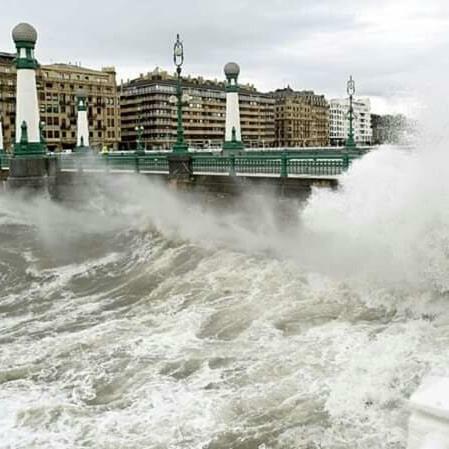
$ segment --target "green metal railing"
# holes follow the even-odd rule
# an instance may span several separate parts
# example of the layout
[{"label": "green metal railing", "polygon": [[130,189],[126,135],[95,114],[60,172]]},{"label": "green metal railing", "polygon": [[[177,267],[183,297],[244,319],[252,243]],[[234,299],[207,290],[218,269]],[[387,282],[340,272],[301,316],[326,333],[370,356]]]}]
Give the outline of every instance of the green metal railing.
[{"label": "green metal railing", "polygon": [[89,170],[112,171],[152,172],[157,172],[168,173],[168,161],[166,156],[143,156],[132,154],[126,155],[114,155],[110,154],[104,155],[85,155],[69,154],[59,155],[60,163],[61,170]]},{"label": "green metal railing", "polygon": [[306,175],[329,176],[336,176],[340,174],[348,168],[348,163],[343,159],[292,159],[287,161],[287,173],[291,175]]},{"label": "green metal railing", "polygon": [[[226,156],[218,154],[186,153],[191,157],[193,174],[208,174],[246,176],[276,176],[280,177],[297,176],[337,176],[347,170],[353,160],[363,156],[364,152],[356,152],[304,151],[298,151],[268,152],[270,153],[252,152]],[[139,155],[134,153],[124,154],[120,153],[96,154],[57,154],[61,170],[84,171],[103,171],[108,172],[121,171],[169,174],[169,153],[163,153]],[[4,155],[1,159],[1,166],[7,169],[9,165],[10,155]]]},{"label": "green metal railing", "polygon": [[280,153],[276,155],[261,155],[260,153],[254,154],[231,156],[214,156],[192,155],[192,166],[194,174],[211,173],[237,175],[254,175],[277,176],[286,177],[290,175],[297,176],[338,176],[348,168],[352,160],[361,156],[361,154],[327,154],[321,155],[316,152],[295,153],[291,154],[286,152]]},{"label": "green metal railing", "polygon": [[230,173],[231,169],[231,157],[212,156],[194,155],[192,157],[192,165],[193,173],[212,173],[225,174]]}]

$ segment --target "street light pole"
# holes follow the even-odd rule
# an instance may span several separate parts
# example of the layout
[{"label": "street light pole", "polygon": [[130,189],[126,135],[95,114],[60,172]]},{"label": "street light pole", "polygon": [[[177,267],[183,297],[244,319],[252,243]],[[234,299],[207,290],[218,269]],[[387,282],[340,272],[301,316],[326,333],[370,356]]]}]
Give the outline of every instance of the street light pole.
[{"label": "street light pole", "polygon": [[351,75],[347,83],[347,92],[349,96],[349,132],[348,137],[346,143],[346,148],[355,148],[356,144],[355,143],[354,137],[353,122],[354,118],[353,101],[353,96],[355,93],[355,83]]},{"label": "street light pole", "polygon": [[174,47],[174,54],[173,52],[174,63],[176,67],[177,79],[176,89],[177,109],[177,139],[175,144],[173,147],[173,152],[178,153],[185,153],[188,151],[188,147],[184,140],[184,131],[182,119],[182,110],[183,100],[181,80],[181,75],[182,67],[184,60],[183,45],[181,40],[179,34],[177,34],[177,38]]},{"label": "street light pole", "polygon": [[140,155],[142,155],[146,152],[145,151],[143,144],[142,139],[144,128],[142,125],[139,125],[135,127],[135,128],[137,135],[137,144],[136,153]]},{"label": "street light pole", "polygon": [[145,153],[145,148],[142,140],[144,128],[141,123],[141,108],[139,104],[138,109],[138,117],[137,124],[135,128],[135,129],[137,136],[137,142],[136,152],[134,152],[138,155],[144,155]]}]

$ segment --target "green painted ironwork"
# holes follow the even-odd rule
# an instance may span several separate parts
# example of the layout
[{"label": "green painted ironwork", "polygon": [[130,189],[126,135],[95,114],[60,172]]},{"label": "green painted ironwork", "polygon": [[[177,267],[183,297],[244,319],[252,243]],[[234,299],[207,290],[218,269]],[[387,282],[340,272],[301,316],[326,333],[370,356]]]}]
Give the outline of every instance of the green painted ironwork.
[{"label": "green painted ironwork", "polygon": [[179,34],[177,34],[177,38],[174,47],[174,61],[176,68],[177,78],[176,89],[177,111],[177,138],[176,142],[173,147],[173,153],[186,153],[188,150],[188,146],[184,140],[184,131],[182,119],[182,112],[183,98],[181,81],[181,77],[182,65],[184,61],[183,44],[180,38]]},{"label": "green painted ironwork", "polygon": [[168,173],[168,160],[166,156],[161,157],[159,156],[147,156],[138,158],[139,162],[139,167],[141,172],[155,172]]},{"label": "green painted ironwork", "polygon": [[34,56],[35,40],[15,40],[16,50],[17,48],[17,53],[15,61],[16,67],[18,70],[23,69],[28,69],[35,70],[40,66]]},{"label": "green painted ironwork", "polygon": [[281,159],[280,155],[276,157],[256,157],[240,156],[236,157],[236,173],[242,175],[248,174],[249,175],[280,175],[281,171]]},{"label": "green painted ironwork", "polygon": [[230,162],[229,173],[230,176],[235,176],[236,174],[235,156],[233,153],[229,158]]},{"label": "green painted ironwork", "polygon": [[353,103],[353,96],[355,92],[355,83],[351,75],[347,85],[347,92],[349,96],[349,130],[348,137],[346,143],[346,148],[355,148],[356,146],[354,138],[353,122],[354,118]]},{"label": "green painted ironwork", "polygon": [[[137,133],[137,143],[136,154],[140,156],[144,155],[145,153],[145,147],[144,147],[142,138],[144,129],[142,125],[138,124],[135,129]],[[139,116],[139,120],[140,122],[140,118]]]},{"label": "green painted ironwork", "polygon": [[343,159],[339,158],[340,159],[292,159],[288,160],[288,172],[290,175],[305,176],[336,176],[342,174],[344,170],[344,166]]},{"label": "green painted ironwork", "polygon": [[280,176],[284,178],[288,177],[288,156],[286,152],[284,152],[286,151],[282,152],[281,161],[281,169]]},{"label": "green painted ironwork", "polygon": [[149,155],[141,156],[135,153],[131,153],[127,155],[122,154],[118,155],[111,153],[99,155],[87,155],[80,153],[62,154],[58,155],[61,163],[60,165],[62,170],[85,170],[104,171],[108,172],[115,171],[142,172],[153,172],[168,173],[168,161],[166,156],[159,156]]},{"label": "green painted ironwork", "polygon": [[[246,176],[289,177],[335,177],[346,171],[354,159],[361,158],[361,154],[349,151],[320,154],[316,151],[303,154],[295,152],[284,151],[269,155],[249,154],[223,156],[198,153],[191,153],[193,174],[207,174],[225,176]],[[126,154],[113,152],[99,155],[78,153],[66,154],[58,154],[61,169],[75,171],[131,172],[168,174],[169,170],[168,154],[150,154],[140,155],[134,152]],[[7,158],[3,158],[2,165],[7,165]]]},{"label": "green painted ironwork", "polygon": [[[230,173],[231,167],[231,157],[212,156],[192,155],[192,167],[194,173],[209,173],[226,174]],[[234,160],[234,171],[235,169],[235,158]]]}]

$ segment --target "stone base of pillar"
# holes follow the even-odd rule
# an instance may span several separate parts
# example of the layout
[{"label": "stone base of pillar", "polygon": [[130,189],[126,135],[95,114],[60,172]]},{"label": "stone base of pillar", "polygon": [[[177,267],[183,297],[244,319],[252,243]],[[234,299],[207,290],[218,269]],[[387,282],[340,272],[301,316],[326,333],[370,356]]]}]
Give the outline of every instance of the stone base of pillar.
[{"label": "stone base of pillar", "polygon": [[73,151],[74,153],[85,154],[93,154],[94,152],[94,151],[91,147],[87,146],[76,146]]},{"label": "stone base of pillar", "polygon": [[18,156],[36,156],[34,157],[43,156],[46,154],[46,148],[44,144],[39,142],[32,142],[34,143],[26,142],[19,142],[14,145],[14,154]]},{"label": "stone base of pillar", "polygon": [[55,184],[55,180],[57,169],[57,161],[55,158],[37,157],[32,158],[18,157],[14,157],[10,159],[9,170],[9,174],[6,186],[8,190],[24,190],[30,193],[48,193],[52,194]]},{"label": "stone base of pillar", "polygon": [[188,153],[188,145],[185,143],[180,143],[176,142],[173,146],[173,152],[176,154],[184,154]]},{"label": "stone base of pillar", "polygon": [[193,173],[192,162],[192,157],[189,155],[181,155],[173,154],[168,156],[169,174],[169,179],[184,180],[189,180]]},{"label": "stone base of pillar", "polygon": [[225,141],[223,145],[223,153],[226,154],[231,154],[244,150],[244,146],[242,142],[240,141],[236,141],[232,140],[234,141]]}]

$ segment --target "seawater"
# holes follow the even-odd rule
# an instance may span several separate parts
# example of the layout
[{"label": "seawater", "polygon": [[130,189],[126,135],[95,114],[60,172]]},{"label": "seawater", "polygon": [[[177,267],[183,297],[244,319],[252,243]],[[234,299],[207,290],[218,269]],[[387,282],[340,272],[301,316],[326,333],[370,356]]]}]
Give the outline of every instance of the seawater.
[{"label": "seawater", "polygon": [[195,202],[137,176],[101,179],[102,191],[94,190],[83,205],[59,204],[44,198],[23,198],[14,194],[0,196],[0,448],[191,449],[405,449],[407,439],[408,399],[426,375],[449,375],[449,207],[448,167],[422,153],[384,147],[355,162],[336,191],[317,189],[305,205],[290,204],[295,219],[286,220],[279,212],[278,199],[252,191],[231,207],[221,208]]}]

